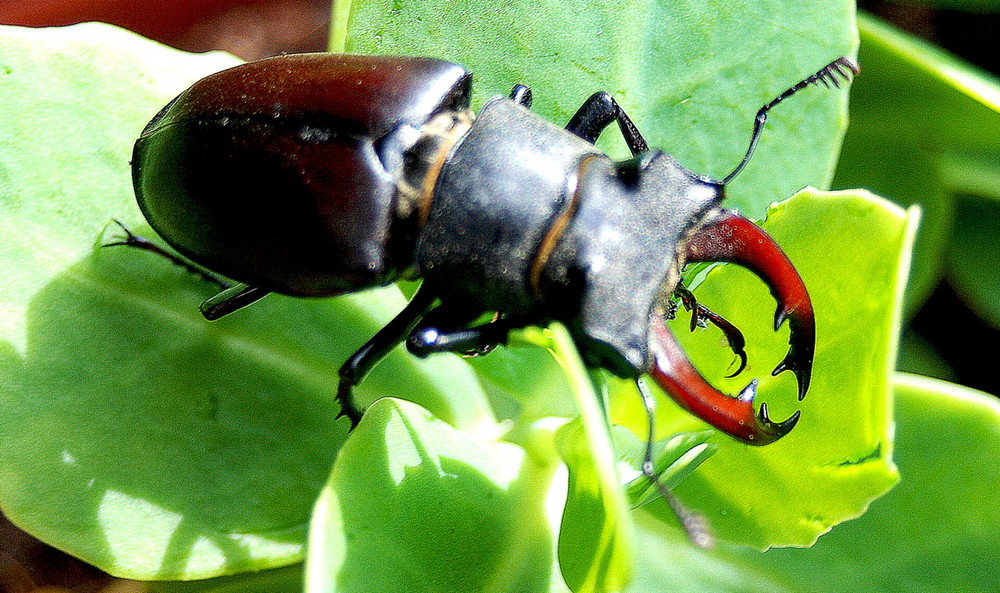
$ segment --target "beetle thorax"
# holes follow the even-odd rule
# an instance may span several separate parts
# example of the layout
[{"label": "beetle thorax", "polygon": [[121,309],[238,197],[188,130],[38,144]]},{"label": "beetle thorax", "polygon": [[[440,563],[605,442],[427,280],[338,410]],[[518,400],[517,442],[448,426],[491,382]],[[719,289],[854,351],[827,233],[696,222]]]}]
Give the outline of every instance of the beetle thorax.
[{"label": "beetle thorax", "polygon": [[416,213],[418,220],[418,226],[423,227],[429,212],[435,185],[447,158],[454,146],[469,130],[473,122],[474,114],[468,110],[441,112],[418,128],[397,131],[398,136],[406,136],[408,146],[402,151],[403,161],[396,175],[397,197],[396,206],[399,219],[408,219]]},{"label": "beetle thorax", "polygon": [[667,154],[652,149],[632,160],[616,163],[606,160],[595,160],[583,163],[579,173],[579,189],[573,215],[555,244],[540,274],[537,292],[551,309],[561,302],[578,302],[579,309],[571,317],[560,319],[569,325],[589,362],[628,377],[645,371],[649,363],[649,317],[662,311],[665,301],[677,286],[685,239],[718,204],[722,197],[721,186],[691,174]]},{"label": "beetle thorax", "polygon": [[418,235],[416,257],[418,272],[443,300],[471,311],[497,311],[530,325],[554,319],[566,323],[589,361],[626,377],[643,372],[649,363],[649,319],[677,284],[680,242],[721,199],[720,185],[696,177],[663,152],[650,151],[632,160],[617,164],[591,144],[505,98],[487,103],[466,136],[455,145],[437,180],[428,217]]},{"label": "beetle thorax", "polygon": [[437,286],[437,293],[466,307],[502,311],[512,316],[538,318],[544,315],[539,301],[529,285],[532,265],[549,230],[571,202],[579,162],[590,155],[607,160],[593,145],[553,124],[527,109],[505,98],[492,100],[481,111],[467,135],[458,142],[448,157],[435,186],[429,215],[418,235],[416,261],[419,272],[426,282]]}]

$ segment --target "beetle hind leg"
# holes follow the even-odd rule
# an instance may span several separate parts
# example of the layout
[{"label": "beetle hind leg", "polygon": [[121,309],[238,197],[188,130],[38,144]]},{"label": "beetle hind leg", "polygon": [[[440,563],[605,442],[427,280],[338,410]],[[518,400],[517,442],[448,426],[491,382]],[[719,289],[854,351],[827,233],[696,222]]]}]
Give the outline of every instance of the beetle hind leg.
[{"label": "beetle hind leg", "polygon": [[269,291],[240,283],[234,284],[223,277],[206,270],[167,250],[153,242],[132,232],[128,227],[115,218],[113,222],[123,231],[124,235],[115,237],[110,242],[102,243],[101,247],[125,246],[150,252],[219,287],[222,291],[203,302],[200,306],[200,311],[205,318],[212,321],[234,312],[261,299],[269,294]]},{"label": "beetle hind leg", "polygon": [[363,409],[358,406],[351,396],[353,390],[381,360],[385,358],[393,348],[402,343],[413,328],[430,308],[436,297],[422,284],[406,307],[344,362],[339,371],[339,382],[336,397],[341,409],[337,417],[349,417],[352,429],[357,426],[363,414]]},{"label": "beetle hind leg", "polygon": [[113,219],[113,223],[121,229],[124,234],[120,236],[113,236],[109,242],[100,244],[102,248],[120,246],[124,246],[149,252],[167,260],[210,283],[214,284],[223,290],[229,289],[232,285],[229,281],[222,277],[202,268],[183,258],[167,250],[150,240],[136,234],[123,223],[117,219]]}]

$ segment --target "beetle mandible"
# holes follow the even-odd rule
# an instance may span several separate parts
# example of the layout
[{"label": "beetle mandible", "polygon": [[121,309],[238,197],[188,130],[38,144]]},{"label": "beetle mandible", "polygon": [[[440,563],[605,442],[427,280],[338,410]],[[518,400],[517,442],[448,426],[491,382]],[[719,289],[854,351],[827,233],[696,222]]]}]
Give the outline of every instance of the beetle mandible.
[{"label": "beetle mandible", "polygon": [[[200,265],[241,282],[202,304],[204,317],[216,319],[273,292],[306,297],[334,296],[419,276],[423,281],[407,306],[341,366],[338,396],[343,412],[355,426],[362,415],[349,392],[381,358],[404,340],[413,354],[481,351],[504,342],[510,329],[556,321],[566,323],[587,364],[632,379],[647,374],[685,409],[745,443],[763,445],[781,438],[797,423],[799,412],[780,423],[770,420],[765,403],[754,412],[755,379],[734,398],[712,387],[692,365],[664,322],[679,297],[697,319],[712,321],[723,330],[745,367],[742,334],[723,318],[696,302],[680,282],[680,269],[689,262],[729,261],[746,267],[766,283],[777,302],[773,328],[790,321],[789,351],[771,374],[789,370],[796,376],[800,401],[808,390],[815,342],[814,314],[806,287],[789,259],[764,231],[741,215],[721,208],[725,186],[749,161],[771,108],[811,83],[836,84],[858,72],[852,60],[841,57],[786,90],[758,111],[748,150],[736,168],[721,180],[691,173],[666,153],[652,149],[611,95],[601,91],[587,99],[563,129],[530,112],[531,89],[518,84],[508,97],[491,99],[476,116],[469,109],[471,74],[456,64],[429,58],[318,54],[274,56],[204,77],[163,108],[144,129],[133,150],[133,180],[140,208],[153,228],[180,253]],[[616,163],[593,144],[611,122],[617,123],[634,158]]]}]

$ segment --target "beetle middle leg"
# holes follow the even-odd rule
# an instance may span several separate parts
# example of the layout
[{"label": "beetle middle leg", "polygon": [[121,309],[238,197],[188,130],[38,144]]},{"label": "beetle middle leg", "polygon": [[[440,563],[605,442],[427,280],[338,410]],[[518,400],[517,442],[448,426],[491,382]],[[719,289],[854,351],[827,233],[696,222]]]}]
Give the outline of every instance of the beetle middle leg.
[{"label": "beetle middle leg", "polygon": [[465,355],[476,355],[487,352],[498,345],[506,344],[509,331],[525,324],[506,318],[498,317],[485,323],[468,327],[464,327],[478,315],[467,312],[456,312],[443,307],[438,307],[427,315],[411,332],[407,340],[407,348],[414,356],[425,357],[432,353],[449,352]]},{"label": "beetle middle leg", "polygon": [[422,284],[405,308],[346,360],[339,370],[339,383],[336,398],[341,407],[338,417],[345,416],[350,419],[352,430],[361,419],[363,412],[354,402],[351,397],[351,392],[365,377],[391,350],[404,341],[423,316],[429,310],[436,298],[426,286]]}]

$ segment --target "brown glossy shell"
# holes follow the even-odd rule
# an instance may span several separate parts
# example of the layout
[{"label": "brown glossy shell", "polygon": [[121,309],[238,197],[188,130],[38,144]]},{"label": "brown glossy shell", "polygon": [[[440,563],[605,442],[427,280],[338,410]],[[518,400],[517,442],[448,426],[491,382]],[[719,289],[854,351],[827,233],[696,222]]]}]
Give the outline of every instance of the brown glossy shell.
[{"label": "brown glossy shell", "polygon": [[176,249],[199,264],[240,281],[273,291],[303,296],[333,295],[391,282],[412,265],[415,222],[397,215],[395,178],[390,170],[403,161],[397,131],[408,125],[418,128],[437,112],[468,108],[470,76],[462,67],[436,59],[332,54],[304,54],[275,57],[239,66],[202,79],[164,108],[148,125],[134,147],[133,178],[140,207],[155,230]]}]

